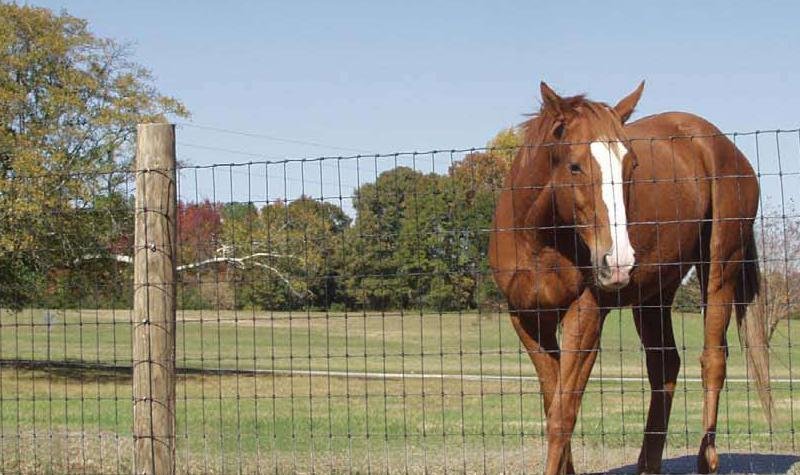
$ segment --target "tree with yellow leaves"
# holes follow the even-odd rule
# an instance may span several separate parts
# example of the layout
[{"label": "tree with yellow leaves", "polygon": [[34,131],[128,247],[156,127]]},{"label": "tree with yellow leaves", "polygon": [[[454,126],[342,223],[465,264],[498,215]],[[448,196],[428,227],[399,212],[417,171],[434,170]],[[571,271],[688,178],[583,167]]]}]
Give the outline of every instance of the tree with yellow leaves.
[{"label": "tree with yellow leaves", "polygon": [[[104,252],[116,235],[125,232],[123,214],[131,212],[120,184],[129,178],[123,170],[132,157],[132,142],[137,122],[164,121],[167,116],[187,116],[187,110],[180,102],[157,91],[149,71],[131,60],[129,49],[113,40],[96,37],[89,29],[86,21],[42,8],[0,3],[0,306],[19,307],[34,297],[37,285],[51,269],[70,265],[86,253]],[[108,229],[116,214],[120,214],[120,229]]]}]

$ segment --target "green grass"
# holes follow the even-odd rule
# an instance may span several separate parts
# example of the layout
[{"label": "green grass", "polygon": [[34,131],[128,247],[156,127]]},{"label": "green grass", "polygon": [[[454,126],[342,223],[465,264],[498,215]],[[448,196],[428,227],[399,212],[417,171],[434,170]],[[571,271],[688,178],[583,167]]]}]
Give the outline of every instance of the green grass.
[{"label": "green grass", "polygon": [[[178,365],[184,367],[342,371],[387,373],[507,376],[511,378],[482,380],[397,378],[371,379],[300,375],[191,375],[178,378],[178,464],[182,472],[388,472],[421,471],[514,472],[539,469],[544,449],[542,409],[533,370],[505,316],[466,314],[350,314],[186,311],[178,314]],[[129,472],[131,463],[131,397],[129,376],[111,371],[35,370],[5,367],[0,372],[0,472]],[[650,392],[646,380],[614,381],[615,377],[641,378],[645,375],[643,355],[628,311],[611,313],[604,327],[602,351],[585,396],[573,444],[576,462],[581,469],[602,470],[636,462]],[[124,366],[130,365],[130,312],[90,311],[60,313],[54,325],[43,325],[42,311],[30,310],[20,314],[4,312],[0,318],[0,359],[82,360]],[[744,382],[730,382],[722,396],[718,442],[721,451],[796,453],[799,444],[794,435],[800,428],[800,390],[796,381],[773,383],[777,418],[772,431],[765,425],[754,390]],[[696,314],[675,315],[676,335],[682,358],[682,372],[671,421],[667,456],[694,454],[700,440],[702,385],[692,379],[698,376],[703,320]],[[788,343],[800,341],[800,321],[782,325],[773,341],[773,378],[796,380],[800,351]],[[730,377],[738,380],[746,375],[735,329],[731,329]]]},{"label": "green grass", "polygon": [[[371,314],[279,313],[244,311],[179,311],[177,328],[178,365],[196,368],[299,369],[345,371],[492,374],[529,374],[528,362],[520,352],[517,336],[505,316],[450,313]],[[76,360],[125,365],[130,365],[131,312],[99,310],[69,311],[58,316],[54,324],[45,326],[41,310],[30,310],[20,314],[2,313],[0,324],[0,358]],[[604,326],[601,357],[594,374],[636,376],[644,375],[643,357],[629,310],[611,312]],[[700,369],[697,363],[703,337],[701,316],[694,314],[675,314],[675,330],[683,361],[682,375],[699,378]],[[786,322],[780,326],[772,342],[773,377],[788,378],[791,364],[800,362],[798,346],[789,343],[800,341],[800,322]],[[731,344],[730,378],[744,378],[746,373],[739,349],[735,325],[731,325],[728,336]]]}]

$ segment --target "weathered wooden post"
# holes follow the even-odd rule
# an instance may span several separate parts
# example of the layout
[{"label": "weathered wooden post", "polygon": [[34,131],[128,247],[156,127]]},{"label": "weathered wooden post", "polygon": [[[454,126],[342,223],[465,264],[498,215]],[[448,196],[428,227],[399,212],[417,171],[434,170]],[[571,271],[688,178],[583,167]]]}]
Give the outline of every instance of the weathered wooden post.
[{"label": "weathered wooden post", "polygon": [[173,124],[140,124],[137,129],[135,217],[133,355],[134,474],[168,475],[175,473],[175,402],[176,254],[176,215],[177,203],[176,180],[175,128]]}]

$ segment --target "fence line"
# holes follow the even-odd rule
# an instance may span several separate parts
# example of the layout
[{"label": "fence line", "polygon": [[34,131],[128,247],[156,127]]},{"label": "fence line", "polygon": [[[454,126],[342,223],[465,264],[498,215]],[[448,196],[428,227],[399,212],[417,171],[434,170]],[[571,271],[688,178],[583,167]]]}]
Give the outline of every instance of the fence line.
[{"label": "fence line", "polygon": [[[17,225],[19,241],[29,226],[42,224],[42,247],[54,264],[36,269],[37,283],[21,282],[19,289],[31,296],[20,309],[0,310],[0,456],[1,472],[168,473],[220,473],[367,472],[394,473],[537,472],[547,439],[537,376],[509,321],[485,261],[492,212],[511,156],[525,145],[236,163],[225,163],[229,149],[206,165],[142,164],[101,174],[81,170],[8,179],[2,185],[67,181],[61,205]],[[771,471],[784,471],[797,460],[800,398],[796,370],[800,283],[800,211],[792,202],[800,196],[800,130],[728,134],[758,168],[763,203],[756,223],[760,260],[770,295],[774,396],[779,416],[772,427],[764,423],[734,331],[730,333],[729,377],[722,396],[717,442],[722,452],[764,453]],[[610,312],[573,441],[577,465],[589,470],[623,469],[636,460],[649,394],[644,354],[628,310]],[[673,311],[681,367],[668,439],[667,458],[695,454],[701,418],[697,357],[702,349],[702,322],[696,277],[689,275]],[[174,245],[171,263],[146,269],[174,271],[134,277],[134,261],[146,255],[164,257]],[[167,234],[156,244],[153,225],[142,228],[144,210],[167,221]],[[181,315],[156,318],[175,305]],[[161,331],[162,356],[152,352]],[[156,198],[158,206],[141,204],[143,197]],[[557,223],[541,230],[564,231]],[[172,378],[159,379],[158,367]],[[631,229],[654,222],[634,222]]]}]

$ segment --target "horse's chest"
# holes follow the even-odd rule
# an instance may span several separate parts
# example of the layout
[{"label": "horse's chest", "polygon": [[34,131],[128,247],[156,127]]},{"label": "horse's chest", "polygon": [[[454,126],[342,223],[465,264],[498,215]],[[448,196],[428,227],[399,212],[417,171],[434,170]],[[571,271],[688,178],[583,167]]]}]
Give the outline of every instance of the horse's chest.
[{"label": "horse's chest", "polygon": [[534,274],[533,285],[537,307],[542,308],[566,308],[579,296],[583,289],[584,276],[573,263],[555,251],[541,256],[538,268]]}]

